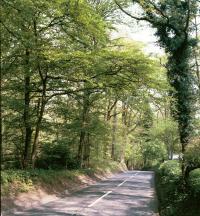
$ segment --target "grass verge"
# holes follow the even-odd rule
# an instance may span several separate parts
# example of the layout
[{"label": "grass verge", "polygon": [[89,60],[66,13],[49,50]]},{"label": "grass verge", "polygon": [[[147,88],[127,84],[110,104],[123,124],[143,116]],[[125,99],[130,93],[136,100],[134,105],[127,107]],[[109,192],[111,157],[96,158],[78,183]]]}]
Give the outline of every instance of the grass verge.
[{"label": "grass verge", "polygon": [[69,193],[88,185],[94,183],[99,180],[113,173],[122,171],[126,169],[125,165],[110,161],[105,161],[103,162],[96,163],[92,167],[87,169],[69,170],[46,170],[42,169],[26,170],[7,170],[1,172],[1,197],[3,202],[5,199],[12,198],[14,201],[18,195],[22,193],[27,193],[34,190],[41,189],[50,194],[60,194],[65,191],[69,191]]},{"label": "grass verge", "polygon": [[92,167],[87,169],[67,170],[46,170],[42,169],[26,170],[7,170],[1,172],[1,205],[2,211],[4,215],[14,215],[15,210],[26,209],[52,201],[60,197],[65,196],[70,193],[78,190],[112,175],[112,174],[126,170],[126,165],[111,161],[103,161],[99,162],[95,162]]}]

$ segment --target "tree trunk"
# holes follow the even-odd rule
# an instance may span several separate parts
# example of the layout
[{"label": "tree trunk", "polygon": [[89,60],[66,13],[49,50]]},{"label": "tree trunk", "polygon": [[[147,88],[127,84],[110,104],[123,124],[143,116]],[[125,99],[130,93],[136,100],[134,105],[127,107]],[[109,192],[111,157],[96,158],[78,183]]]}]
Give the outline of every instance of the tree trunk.
[{"label": "tree trunk", "polygon": [[23,157],[23,168],[27,168],[29,164],[30,160],[30,151],[31,145],[32,129],[30,121],[30,79],[29,62],[29,56],[30,54],[28,50],[26,50],[26,71],[24,79],[25,84],[24,89],[24,117],[25,135],[25,143]]},{"label": "tree trunk", "polygon": [[182,159],[182,174],[184,178],[186,166],[185,165],[185,158],[184,160],[185,151],[186,147],[189,142],[190,136],[192,129],[191,125],[192,115],[193,89],[193,83],[190,71],[189,61],[190,55],[190,49],[187,45],[186,41],[182,43],[182,44],[169,58],[168,62],[169,62],[168,78],[171,85],[174,89],[175,91],[172,92],[172,96],[176,99],[175,106],[176,109],[172,111],[175,118],[178,122],[179,126],[179,131],[181,147]]},{"label": "tree trunk", "polygon": [[3,112],[2,107],[2,75],[1,66],[0,69],[0,151],[1,161],[3,161],[3,130],[2,123],[3,125],[2,121],[3,123],[2,118],[2,110]]},{"label": "tree trunk", "polygon": [[35,160],[36,156],[39,143],[39,136],[40,132],[41,124],[43,118],[44,110],[45,112],[46,98],[46,89],[47,75],[44,79],[41,75],[43,86],[42,97],[41,102],[41,107],[39,102],[38,110],[39,109],[37,122],[36,124],[34,140],[32,150],[31,158],[32,168],[36,167],[35,166]]},{"label": "tree trunk", "polygon": [[[196,74],[198,83],[199,97],[200,99],[200,64],[199,62],[197,50],[195,50],[194,54],[196,69]],[[197,42],[198,40],[198,28],[197,17],[195,17],[195,35]]]},{"label": "tree trunk", "polygon": [[116,98],[115,100],[111,105],[111,101],[109,99],[107,110],[106,120],[109,121],[111,118],[111,113],[114,108],[115,108],[118,101]]},{"label": "tree trunk", "polygon": [[113,113],[113,117],[112,128],[112,136],[111,151],[111,157],[114,161],[116,159],[115,156],[115,151],[116,139],[117,123],[117,108],[116,103],[114,109]]},{"label": "tree trunk", "polygon": [[90,135],[88,131],[86,134],[84,146],[84,158],[83,156],[84,166],[85,168],[89,167],[90,161]]},{"label": "tree trunk", "polygon": [[85,152],[84,153],[85,146],[87,143],[86,128],[89,122],[88,123],[89,119],[88,120],[89,108],[90,104],[89,101],[90,93],[86,90],[85,92],[84,90],[83,102],[83,106],[81,122],[81,128],[79,144],[78,153],[78,157],[77,155],[80,165],[81,169],[82,168],[84,164]]},{"label": "tree trunk", "polygon": [[77,158],[78,156],[78,160],[80,164],[81,169],[83,165],[83,151],[85,136],[85,131],[82,129],[80,133],[80,138],[79,143],[78,154]]},{"label": "tree trunk", "polygon": [[121,146],[121,151],[120,160],[121,162],[125,162],[125,152],[127,141],[128,136],[127,131],[127,108],[126,103],[123,102],[122,107],[122,128],[123,126],[122,131],[123,129],[122,134],[123,132],[122,138],[123,136],[123,142]]},{"label": "tree trunk", "polygon": [[[41,124],[43,117],[44,112],[46,103],[46,94],[47,76],[47,70],[44,75],[43,75],[40,64],[40,58],[38,53],[37,55],[37,67],[39,75],[41,80],[42,86],[42,90],[41,103],[39,100],[38,107],[38,112],[36,124],[35,131],[34,139],[33,144],[31,155],[31,164],[33,169],[35,165],[35,160],[37,152],[37,150],[39,143],[39,136],[40,132]],[[37,24],[36,19],[34,19],[33,22],[34,31],[35,41],[36,46],[38,45],[38,41]],[[41,104],[41,106],[39,105]]]}]

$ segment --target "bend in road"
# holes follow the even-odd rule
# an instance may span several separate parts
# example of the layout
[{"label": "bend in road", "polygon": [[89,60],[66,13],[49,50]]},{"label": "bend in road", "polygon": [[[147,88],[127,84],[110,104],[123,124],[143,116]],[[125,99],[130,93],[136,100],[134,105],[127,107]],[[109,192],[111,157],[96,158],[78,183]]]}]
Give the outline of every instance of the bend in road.
[{"label": "bend in road", "polygon": [[157,203],[155,194],[154,179],[154,173],[149,171],[130,171],[118,174],[108,180],[102,181],[96,184],[86,188],[69,196],[64,197],[40,206],[39,207],[22,212],[18,212],[16,211],[14,215],[29,216],[70,216],[74,215],[81,216],[115,216],[113,215],[122,216],[155,216],[157,213]]}]

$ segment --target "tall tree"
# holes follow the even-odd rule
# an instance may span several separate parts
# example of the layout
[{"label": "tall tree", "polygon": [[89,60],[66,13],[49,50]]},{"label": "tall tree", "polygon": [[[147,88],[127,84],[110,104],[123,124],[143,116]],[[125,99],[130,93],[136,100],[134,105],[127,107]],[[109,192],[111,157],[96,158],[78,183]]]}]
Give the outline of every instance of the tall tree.
[{"label": "tall tree", "polygon": [[198,11],[198,1],[194,0],[183,0],[185,1],[173,0],[156,1],[148,0],[145,1],[141,0],[132,0],[133,4],[139,5],[142,9],[140,17],[133,15],[122,8],[120,4],[116,1],[121,10],[134,19],[141,21],[148,21],[156,31],[156,35],[159,39],[160,45],[164,47],[169,56],[168,59],[168,78],[171,86],[175,89],[169,93],[175,98],[175,106],[173,109],[173,114],[179,124],[179,131],[183,157],[182,170],[183,176],[185,171],[184,157],[185,149],[189,141],[192,129],[191,121],[192,122],[193,87],[192,74],[190,68],[190,63],[193,47],[196,46],[196,39],[192,35],[191,22],[195,17]]},{"label": "tall tree", "polygon": [[[74,92],[83,90],[83,86],[81,83],[82,78],[76,80],[76,76],[73,72],[69,74],[66,71],[66,62],[71,58],[69,54],[74,53],[78,50],[91,50],[93,46],[94,38],[96,38],[99,46],[107,41],[106,24],[103,20],[86,1],[79,2],[75,1],[62,1],[46,2],[41,0],[36,2],[30,1],[24,2],[16,0],[11,2],[4,0],[1,3],[2,16],[1,17],[1,27],[5,44],[8,47],[3,49],[2,56],[3,63],[2,69],[5,74],[4,80],[8,80],[10,75],[11,79],[6,84],[5,89],[8,96],[5,101],[8,107],[7,112],[10,116],[17,116],[23,120],[22,123],[19,119],[16,123],[21,124],[15,130],[21,130],[15,134],[21,137],[23,144],[16,144],[20,148],[22,164],[24,168],[28,167],[30,164],[34,165],[34,161],[36,157],[39,145],[39,138],[43,119],[47,103],[54,97],[60,95],[66,95]],[[13,98],[19,106],[13,106]],[[15,142],[16,138],[11,141]],[[16,19],[12,19],[13,15]]]}]

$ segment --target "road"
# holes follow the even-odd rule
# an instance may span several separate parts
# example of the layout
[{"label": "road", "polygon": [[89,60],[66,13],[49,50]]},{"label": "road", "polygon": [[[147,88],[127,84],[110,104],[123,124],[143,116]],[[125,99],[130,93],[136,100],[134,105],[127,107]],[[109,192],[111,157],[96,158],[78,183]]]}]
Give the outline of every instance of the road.
[{"label": "road", "polygon": [[129,172],[117,174],[113,177],[86,188],[69,196],[69,195],[48,203],[39,207],[22,212],[15,212],[14,216],[15,215],[30,216],[70,216],[74,215],[79,216],[152,216],[157,215],[157,203],[155,195],[154,182],[154,173],[149,171],[127,171]]}]

